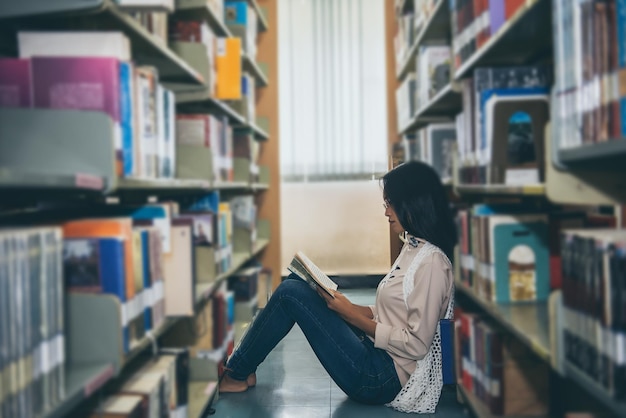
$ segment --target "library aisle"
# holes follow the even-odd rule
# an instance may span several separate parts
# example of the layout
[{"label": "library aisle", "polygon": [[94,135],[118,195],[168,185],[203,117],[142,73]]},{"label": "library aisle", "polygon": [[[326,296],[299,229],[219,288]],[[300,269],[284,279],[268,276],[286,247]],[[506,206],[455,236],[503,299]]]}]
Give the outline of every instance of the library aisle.
[{"label": "library aisle", "polygon": [[[315,356],[300,328],[296,325],[287,336],[268,356],[260,366],[257,373],[257,385],[246,392],[234,394],[222,394],[214,405],[216,418],[279,418],[283,417],[316,418],[332,417],[337,418],[397,418],[411,416],[384,406],[373,406],[360,404],[350,400],[330,378]],[[432,417],[453,418],[470,417],[456,399],[456,391],[445,388],[436,413],[428,416]],[[354,303],[364,305],[372,304],[375,298],[376,288],[346,289],[342,292]]]}]

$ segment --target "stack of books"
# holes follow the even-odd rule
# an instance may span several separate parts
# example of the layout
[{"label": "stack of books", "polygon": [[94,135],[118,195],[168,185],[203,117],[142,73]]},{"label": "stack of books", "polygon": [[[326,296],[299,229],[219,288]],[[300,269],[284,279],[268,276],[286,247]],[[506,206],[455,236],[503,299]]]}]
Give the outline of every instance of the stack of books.
[{"label": "stack of books", "polygon": [[132,62],[130,42],[122,32],[92,32],[18,32],[19,58],[0,58],[0,84],[7,93],[0,102],[1,107],[14,107],[68,109],[105,112],[114,122],[114,142],[118,176],[140,178],[173,178],[175,170],[175,132],[173,128],[175,116],[175,100],[173,92],[160,85],[157,69],[149,66],[137,66]]}]

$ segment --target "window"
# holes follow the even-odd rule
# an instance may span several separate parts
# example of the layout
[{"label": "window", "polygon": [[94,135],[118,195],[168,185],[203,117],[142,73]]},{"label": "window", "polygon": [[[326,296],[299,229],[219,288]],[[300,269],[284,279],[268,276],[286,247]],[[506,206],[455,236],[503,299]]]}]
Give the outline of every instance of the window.
[{"label": "window", "polygon": [[281,173],[284,181],[310,181],[368,179],[386,172],[388,167],[387,137],[384,0],[279,0],[279,30],[280,148]]}]

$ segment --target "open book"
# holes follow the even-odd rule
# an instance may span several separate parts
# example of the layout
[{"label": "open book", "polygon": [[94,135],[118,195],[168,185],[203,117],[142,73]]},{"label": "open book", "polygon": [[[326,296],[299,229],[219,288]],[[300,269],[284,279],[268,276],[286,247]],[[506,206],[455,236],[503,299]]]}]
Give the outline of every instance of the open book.
[{"label": "open book", "polygon": [[305,254],[298,250],[287,269],[291,271],[310,284],[314,289],[318,286],[321,288],[334,298],[334,291],[338,288],[337,284],[333,281],[314,264]]}]

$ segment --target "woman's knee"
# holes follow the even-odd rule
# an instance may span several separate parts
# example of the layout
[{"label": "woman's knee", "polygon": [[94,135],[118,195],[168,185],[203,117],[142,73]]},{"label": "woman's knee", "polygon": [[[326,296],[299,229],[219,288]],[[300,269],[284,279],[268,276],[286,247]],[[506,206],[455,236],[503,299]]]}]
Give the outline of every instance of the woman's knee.
[{"label": "woman's knee", "polygon": [[297,275],[291,274],[287,279],[283,280],[273,293],[279,297],[289,295],[295,296],[302,295],[303,292],[308,292],[312,290],[309,284],[301,279]]}]

